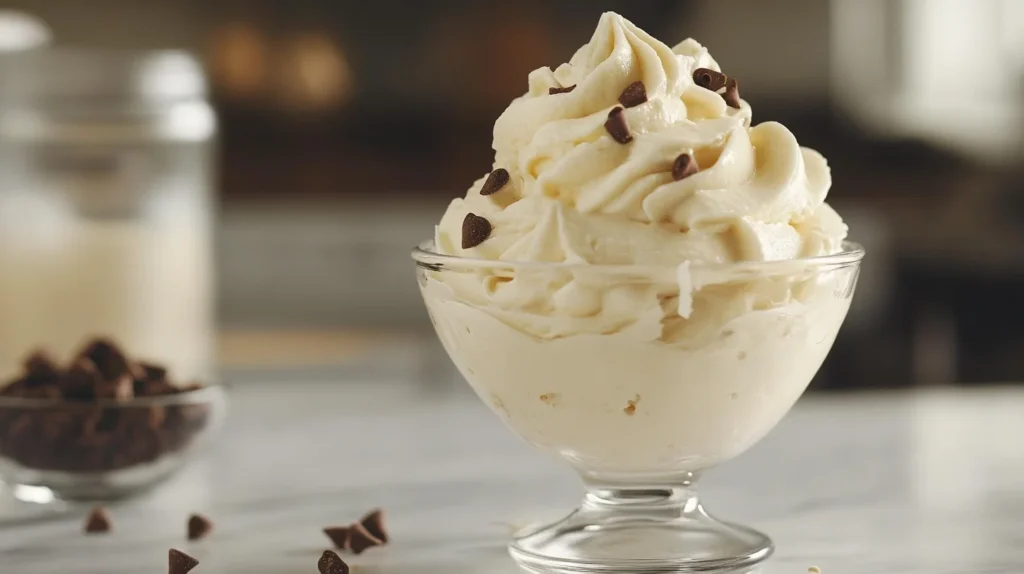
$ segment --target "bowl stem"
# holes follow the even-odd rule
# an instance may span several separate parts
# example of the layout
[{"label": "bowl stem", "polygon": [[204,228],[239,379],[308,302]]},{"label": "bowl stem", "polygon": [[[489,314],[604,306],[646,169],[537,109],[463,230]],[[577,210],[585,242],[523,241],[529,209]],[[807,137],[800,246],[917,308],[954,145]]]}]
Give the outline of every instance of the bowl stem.
[{"label": "bowl stem", "polygon": [[510,545],[510,553],[526,570],[558,573],[603,572],[635,573],[648,572],[699,572],[747,567],[761,561],[771,554],[773,546],[769,538],[753,529],[720,521],[707,513],[698,498],[695,475],[688,473],[671,484],[625,485],[607,481],[587,480],[587,491],[580,508],[559,522],[534,529],[516,538]]}]

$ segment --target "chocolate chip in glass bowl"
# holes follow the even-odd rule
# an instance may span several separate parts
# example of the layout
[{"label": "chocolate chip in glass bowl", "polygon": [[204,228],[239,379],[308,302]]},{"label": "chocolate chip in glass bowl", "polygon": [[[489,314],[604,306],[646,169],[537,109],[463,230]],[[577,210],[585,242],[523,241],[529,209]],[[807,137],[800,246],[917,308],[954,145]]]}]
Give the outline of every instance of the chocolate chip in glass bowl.
[{"label": "chocolate chip in glass bowl", "polygon": [[60,376],[60,369],[56,361],[45,351],[37,350],[28,356],[25,360],[23,365],[25,373],[25,378],[37,383],[42,383],[49,382]]},{"label": "chocolate chip in glass bowl", "polygon": [[79,357],[58,381],[64,399],[76,401],[93,401],[96,397],[96,388],[104,382],[103,377],[92,361],[86,357]]},{"label": "chocolate chip in glass bowl", "polygon": [[112,381],[129,372],[129,363],[126,356],[119,346],[110,339],[102,338],[96,338],[89,342],[81,352],[79,356],[90,360],[105,380]]},{"label": "chocolate chip in glass bowl", "polygon": [[146,380],[155,381],[165,381],[167,378],[168,372],[167,368],[162,365],[144,361],[141,361],[136,364],[142,370],[137,374]]}]

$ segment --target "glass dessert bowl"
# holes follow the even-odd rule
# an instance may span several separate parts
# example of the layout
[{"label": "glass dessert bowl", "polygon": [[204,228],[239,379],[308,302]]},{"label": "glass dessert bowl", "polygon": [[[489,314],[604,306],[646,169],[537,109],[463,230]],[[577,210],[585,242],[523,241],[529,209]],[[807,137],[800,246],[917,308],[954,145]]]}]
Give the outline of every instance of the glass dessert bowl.
[{"label": "glass dessert bowl", "polygon": [[571,464],[587,488],[582,506],[562,521],[518,535],[509,546],[512,556],[528,570],[567,572],[681,572],[744,567],[768,557],[774,549],[769,538],[753,529],[720,521],[705,512],[695,489],[701,472],[742,453],[766,435],[796,402],[826,357],[849,308],[864,252],[859,245],[844,241],[841,253],[780,261],[670,266],[510,262],[438,254],[428,241],[413,251],[423,298],[444,348],[481,399],[528,443]]}]

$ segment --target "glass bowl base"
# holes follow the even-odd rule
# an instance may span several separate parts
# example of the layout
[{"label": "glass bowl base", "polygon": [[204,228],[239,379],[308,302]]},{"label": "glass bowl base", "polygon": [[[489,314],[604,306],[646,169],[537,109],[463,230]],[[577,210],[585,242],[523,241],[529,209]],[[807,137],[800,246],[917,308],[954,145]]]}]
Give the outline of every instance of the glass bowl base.
[{"label": "glass bowl base", "polygon": [[[720,521],[708,515],[694,497],[684,505],[655,504],[641,508],[631,504],[627,507],[593,504],[589,500],[578,510],[562,521],[519,535],[509,546],[510,555],[526,570],[539,573],[618,573],[622,574],[703,572],[742,569],[762,561],[773,553],[773,544],[767,536],[753,529]],[[676,497],[669,495],[664,502]]]}]

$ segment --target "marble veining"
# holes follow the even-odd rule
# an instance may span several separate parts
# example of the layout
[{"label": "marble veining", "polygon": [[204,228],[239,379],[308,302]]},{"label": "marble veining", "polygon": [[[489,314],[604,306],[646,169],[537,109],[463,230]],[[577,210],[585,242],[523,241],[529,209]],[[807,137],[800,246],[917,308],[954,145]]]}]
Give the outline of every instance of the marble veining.
[{"label": "marble veining", "polygon": [[[312,574],[327,540],[319,530],[324,526],[349,522],[371,507],[385,506],[394,543],[350,559],[359,573],[404,574],[518,573],[503,547],[511,531],[534,521],[557,517],[578,503],[580,486],[569,470],[524,445],[464,389],[378,382],[368,383],[245,384],[232,388],[230,421],[217,444],[171,481],[142,497],[111,506],[115,533],[89,538],[79,533],[86,507],[36,520],[0,523],[0,574],[160,574],[166,571],[166,549],[176,546],[202,560],[194,574]],[[703,477],[701,488],[709,511],[768,531],[777,544],[777,553],[758,573],[803,574],[813,564],[825,574],[1018,574],[1024,571],[1024,420],[1024,390],[994,388],[808,397],[802,400],[781,426],[751,452]],[[200,543],[184,542],[186,517],[197,510],[214,519],[215,533]]]}]

